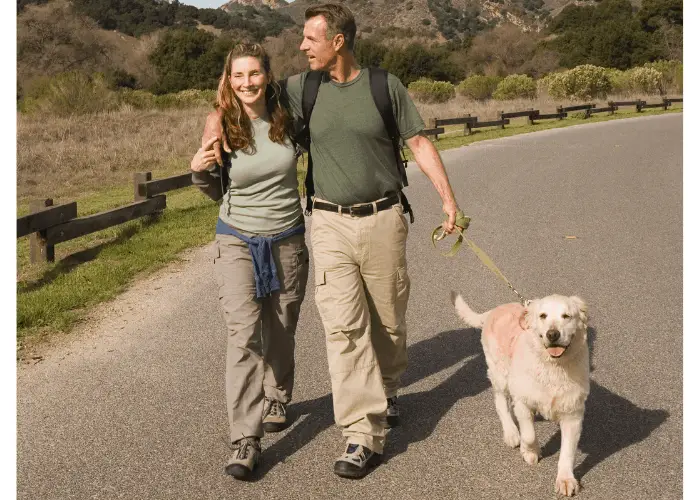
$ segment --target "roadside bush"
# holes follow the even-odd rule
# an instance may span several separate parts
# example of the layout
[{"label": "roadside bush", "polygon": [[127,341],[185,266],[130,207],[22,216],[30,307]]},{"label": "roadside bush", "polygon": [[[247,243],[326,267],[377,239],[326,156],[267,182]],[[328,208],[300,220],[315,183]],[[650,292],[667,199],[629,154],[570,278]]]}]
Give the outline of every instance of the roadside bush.
[{"label": "roadside bush", "polygon": [[409,84],[408,89],[411,93],[418,101],[428,103],[443,103],[449,100],[455,96],[455,88],[453,84],[449,82],[428,80],[428,79],[422,78]]},{"label": "roadside bush", "polygon": [[652,94],[663,94],[663,75],[660,71],[651,67],[639,67],[628,70],[630,83],[633,90],[638,92]]},{"label": "roadside bush", "polygon": [[118,94],[110,89],[107,81],[103,75],[99,74],[89,75],[79,72],[67,72],[48,77],[38,78],[28,86],[20,103],[20,111],[31,113],[42,113],[63,116],[75,114],[88,114],[117,109],[120,104]]},{"label": "roadside bush", "polygon": [[613,68],[607,68],[606,72],[611,84],[611,93],[618,94],[630,94],[633,90],[631,85],[629,72]]},{"label": "roadside bush", "polygon": [[549,95],[556,99],[572,98],[577,99],[605,98],[612,88],[612,84],[608,75],[608,69],[601,67],[587,64],[578,66],[570,70],[552,75],[549,81]]},{"label": "roadside bush", "polygon": [[674,92],[682,93],[683,65],[681,61],[673,60],[661,60],[644,64],[643,68],[651,68],[659,71],[662,75],[662,93],[666,94]]},{"label": "roadside bush", "polygon": [[497,76],[471,75],[457,85],[456,90],[457,94],[476,100],[483,100],[491,98],[502,78]]},{"label": "roadside bush", "polygon": [[521,98],[535,98],[537,93],[537,87],[533,79],[526,75],[509,75],[500,82],[493,94],[493,98],[497,100],[505,100]]}]

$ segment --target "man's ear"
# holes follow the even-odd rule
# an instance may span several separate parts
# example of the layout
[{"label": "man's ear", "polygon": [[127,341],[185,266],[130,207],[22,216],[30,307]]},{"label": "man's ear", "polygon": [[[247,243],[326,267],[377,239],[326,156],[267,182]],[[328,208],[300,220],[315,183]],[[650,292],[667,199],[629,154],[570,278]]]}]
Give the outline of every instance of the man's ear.
[{"label": "man's ear", "polygon": [[336,52],[340,51],[342,47],[346,45],[344,35],[340,33],[338,33],[333,37],[332,41],[334,49]]},{"label": "man's ear", "polygon": [[584,326],[587,326],[588,318],[588,307],[584,300],[577,296],[570,296],[569,299],[571,304]]}]

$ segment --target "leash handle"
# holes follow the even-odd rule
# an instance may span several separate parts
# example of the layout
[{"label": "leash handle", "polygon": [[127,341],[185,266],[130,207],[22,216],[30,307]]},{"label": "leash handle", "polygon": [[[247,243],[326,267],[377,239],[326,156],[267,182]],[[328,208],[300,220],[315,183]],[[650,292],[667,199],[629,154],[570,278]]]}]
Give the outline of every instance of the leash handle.
[{"label": "leash handle", "polygon": [[[462,210],[458,210],[456,214],[455,223],[456,229],[459,234],[456,241],[448,252],[443,254],[444,256],[453,257],[458,251],[464,239],[464,231],[466,231],[470,224],[471,218],[465,215]],[[431,239],[433,246],[437,248],[436,242],[444,239],[447,235],[446,231],[443,228],[441,224],[432,231]],[[438,234],[441,229],[442,233]]]}]

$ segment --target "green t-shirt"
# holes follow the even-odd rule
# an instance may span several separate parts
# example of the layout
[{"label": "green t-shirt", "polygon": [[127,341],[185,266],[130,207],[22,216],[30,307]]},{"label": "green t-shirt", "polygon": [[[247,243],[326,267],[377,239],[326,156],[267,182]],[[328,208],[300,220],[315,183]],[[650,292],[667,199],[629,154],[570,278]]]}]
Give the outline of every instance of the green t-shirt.
[{"label": "green t-shirt", "polygon": [[[345,83],[333,82],[326,74],[321,84],[310,120],[311,152],[313,160],[313,177],[316,196],[341,205],[370,202],[384,197],[401,189],[401,181],[397,168],[394,150],[371,94],[368,69],[363,68],[355,79]],[[405,140],[414,136],[424,129],[425,125],[407,91],[398,78],[389,73],[388,81],[393,110],[401,137]],[[301,102],[303,85],[307,72],[289,77],[287,86],[291,111],[299,119],[302,115]]]},{"label": "green t-shirt", "polygon": [[238,150],[232,154],[229,173],[230,189],[224,193],[219,216],[226,223],[235,228],[251,233],[267,235],[279,233],[296,225],[303,217],[298,190],[295,151],[289,140],[283,145],[271,141],[268,136],[270,125],[268,121],[259,118],[252,120],[256,153],[251,155]]}]

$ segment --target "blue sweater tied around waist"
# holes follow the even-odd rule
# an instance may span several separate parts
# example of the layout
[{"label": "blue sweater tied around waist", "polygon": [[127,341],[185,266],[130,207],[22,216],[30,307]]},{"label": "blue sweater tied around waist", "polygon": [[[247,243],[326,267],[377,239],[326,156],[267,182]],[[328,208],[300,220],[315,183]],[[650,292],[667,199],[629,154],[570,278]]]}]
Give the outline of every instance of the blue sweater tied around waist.
[{"label": "blue sweater tied around waist", "polygon": [[249,237],[240,233],[220,219],[218,219],[216,227],[216,233],[234,236],[247,244],[249,249],[253,264],[256,293],[257,298],[263,298],[280,289],[280,284],[272,252],[272,244],[292,236],[305,233],[305,226],[303,223],[270,237],[260,236]]}]

